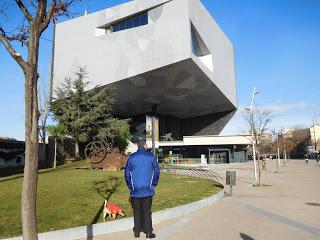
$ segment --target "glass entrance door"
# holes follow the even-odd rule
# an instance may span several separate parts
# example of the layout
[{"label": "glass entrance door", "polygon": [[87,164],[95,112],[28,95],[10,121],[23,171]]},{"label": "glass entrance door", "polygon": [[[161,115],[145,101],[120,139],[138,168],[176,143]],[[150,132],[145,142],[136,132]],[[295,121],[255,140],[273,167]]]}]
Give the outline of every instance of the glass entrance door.
[{"label": "glass entrance door", "polygon": [[209,164],[215,164],[228,163],[228,151],[222,150],[209,149]]}]

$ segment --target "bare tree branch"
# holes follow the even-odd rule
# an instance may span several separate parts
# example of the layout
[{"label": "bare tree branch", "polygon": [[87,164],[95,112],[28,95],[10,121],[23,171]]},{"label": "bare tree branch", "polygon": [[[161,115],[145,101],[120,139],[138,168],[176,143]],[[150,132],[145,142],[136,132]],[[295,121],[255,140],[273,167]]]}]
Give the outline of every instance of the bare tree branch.
[{"label": "bare tree branch", "polygon": [[15,0],[15,1],[21,10],[28,21],[30,24],[33,20],[33,18],[28,10],[22,2],[21,0]]},{"label": "bare tree branch", "polygon": [[18,33],[12,35],[8,35],[2,28],[1,34],[2,33],[9,42],[13,41],[17,41],[23,44],[21,45],[24,46],[29,46],[29,41],[28,43],[29,35],[29,28],[22,26],[22,27],[18,29]]},{"label": "bare tree branch", "polygon": [[3,2],[2,4],[1,2],[0,9],[0,16],[4,16],[5,20],[9,19],[8,18],[7,11],[10,6],[10,5],[5,2]]},{"label": "bare tree branch", "polygon": [[52,0],[48,11],[47,12],[42,24],[41,28],[43,29],[47,29],[46,28],[50,22],[51,18],[55,23],[57,17],[61,16],[65,16],[70,17],[71,14],[69,10],[71,6],[72,5],[82,0],[72,0],[66,1],[60,0],[57,2],[56,0]]},{"label": "bare tree branch", "polygon": [[[36,20],[40,25],[40,33],[44,32],[42,31],[41,30],[41,24],[43,21],[44,17],[46,14],[47,0],[38,0],[38,4],[37,11],[35,18],[35,22]],[[52,0],[52,2],[55,2],[55,0]]]},{"label": "bare tree branch", "polygon": [[46,29],[49,24],[52,17],[54,13],[56,5],[56,0],[52,0],[48,12],[47,12],[42,24],[41,23],[40,30],[42,32]]},{"label": "bare tree branch", "polygon": [[25,62],[21,56],[21,54],[15,51],[11,45],[8,39],[4,30],[0,27],[0,41],[5,47],[9,53],[18,64],[20,65],[24,72],[25,72],[28,64],[29,63]]}]

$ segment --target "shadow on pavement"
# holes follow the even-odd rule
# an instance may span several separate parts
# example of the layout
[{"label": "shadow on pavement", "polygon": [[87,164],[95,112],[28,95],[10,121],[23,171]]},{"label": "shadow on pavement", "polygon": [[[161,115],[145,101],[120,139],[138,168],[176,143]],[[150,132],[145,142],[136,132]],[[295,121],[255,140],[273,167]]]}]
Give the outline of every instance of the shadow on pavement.
[{"label": "shadow on pavement", "polygon": [[311,206],[316,206],[320,207],[320,203],[308,202],[307,202],[304,204]]},{"label": "shadow on pavement", "polygon": [[240,236],[242,240],[254,240],[254,239],[246,234],[242,233],[240,233]]}]

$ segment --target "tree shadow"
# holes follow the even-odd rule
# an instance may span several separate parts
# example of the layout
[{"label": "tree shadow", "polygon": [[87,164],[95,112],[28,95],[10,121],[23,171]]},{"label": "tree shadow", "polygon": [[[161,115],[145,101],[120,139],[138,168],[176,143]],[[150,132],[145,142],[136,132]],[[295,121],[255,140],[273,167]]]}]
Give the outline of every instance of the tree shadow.
[{"label": "tree shadow", "polygon": [[[7,176],[1,176],[1,173],[0,176],[0,183],[3,182],[11,181],[11,180],[23,178],[24,177],[24,173],[22,169],[22,173],[16,173],[13,175],[14,174],[10,174]],[[48,168],[44,169],[38,169],[43,171],[38,171],[38,175],[42,175],[53,171],[56,169],[51,168]]]},{"label": "tree shadow", "polygon": [[307,202],[304,204],[311,206],[316,206],[320,207],[320,203],[308,202]]},{"label": "tree shadow", "polygon": [[242,240],[253,240],[255,239],[246,234],[242,233],[240,233],[240,236]]},{"label": "tree shadow", "polygon": [[[122,183],[122,181],[117,177],[109,177],[108,179],[101,181],[95,181],[94,184],[95,189],[98,195],[100,195],[103,199],[109,200],[112,195],[118,191]],[[87,240],[92,240],[93,238],[93,227],[92,225],[97,223],[103,211],[104,204],[104,200],[99,209],[89,225],[87,227]]]},{"label": "tree shadow", "polygon": [[[107,179],[102,181],[98,181],[94,182],[95,189],[97,193],[98,194],[104,199],[109,200],[112,195],[118,191],[121,185],[122,181],[120,181],[118,177],[111,177]],[[102,204],[97,213],[91,222],[91,224],[93,224],[97,223],[101,214],[103,210],[104,202],[102,202]]]}]

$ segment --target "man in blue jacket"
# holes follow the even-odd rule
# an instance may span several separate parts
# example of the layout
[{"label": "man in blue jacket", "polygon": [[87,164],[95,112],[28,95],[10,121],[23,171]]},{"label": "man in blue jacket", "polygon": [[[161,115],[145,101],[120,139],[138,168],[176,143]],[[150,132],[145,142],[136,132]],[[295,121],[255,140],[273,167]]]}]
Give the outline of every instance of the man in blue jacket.
[{"label": "man in blue jacket", "polygon": [[131,203],[133,209],[134,221],[134,226],[133,231],[136,238],[140,238],[140,232],[142,231],[146,234],[146,238],[155,238],[156,236],[153,232],[151,213],[152,198],[155,193],[155,188],[158,182],[160,174],[160,170],[157,161],[153,155],[146,150],[147,147],[145,139],[141,139],[138,143],[138,150],[130,156],[127,162],[125,170],[125,179],[128,187],[130,191]]}]

